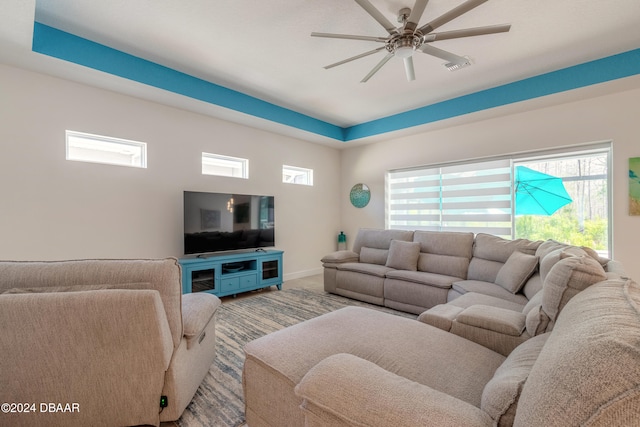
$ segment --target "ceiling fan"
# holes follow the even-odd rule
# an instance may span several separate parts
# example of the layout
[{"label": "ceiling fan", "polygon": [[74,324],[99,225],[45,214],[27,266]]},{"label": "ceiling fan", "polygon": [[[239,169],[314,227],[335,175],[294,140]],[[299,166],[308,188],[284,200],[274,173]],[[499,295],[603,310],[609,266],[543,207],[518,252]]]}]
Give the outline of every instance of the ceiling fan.
[{"label": "ceiling fan", "polygon": [[389,35],[385,37],[366,36],[312,32],[311,36],[320,37],[370,41],[384,43],[384,46],[329,65],[323,68],[329,69],[366,56],[385,50],[387,54],[360,82],[366,82],[388,62],[392,57],[403,58],[407,80],[415,80],[415,75],[412,56],[417,51],[449,61],[444,65],[449,69],[453,70],[470,65],[469,59],[432,46],[431,42],[443,40],[506,32],[510,30],[511,24],[495,25],[434,33],[434,30],[482,4],[489,0],[468,0],[424,25],[418,28],[418,24],[429,0],[416,0],[413,9],[404,8],[399,11],[398,22],[402,24],[398,28],[367,0],[355,0],[366,12],[385,28]]}]

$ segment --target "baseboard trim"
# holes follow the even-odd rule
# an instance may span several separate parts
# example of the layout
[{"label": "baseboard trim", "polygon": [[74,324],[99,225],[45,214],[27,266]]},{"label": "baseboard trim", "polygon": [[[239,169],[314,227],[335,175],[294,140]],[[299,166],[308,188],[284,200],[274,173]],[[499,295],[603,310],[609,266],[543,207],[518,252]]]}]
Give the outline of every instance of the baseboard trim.
[{"label": "baseboard trim", "polygon": [[323,273],[323,267],[319,267],[319,268],[292,273],[290,273],[283,275],[283,281],[298,279],[310,276],[318,275]]}]

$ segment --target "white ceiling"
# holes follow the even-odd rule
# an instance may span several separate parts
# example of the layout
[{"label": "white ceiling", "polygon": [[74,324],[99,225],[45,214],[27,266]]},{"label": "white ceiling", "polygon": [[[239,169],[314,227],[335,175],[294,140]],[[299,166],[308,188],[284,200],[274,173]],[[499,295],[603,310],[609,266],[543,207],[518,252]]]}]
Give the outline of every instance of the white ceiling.
[{"label": "white ceiling", "polygon": [[[414,55],[416,81],[407,82],[401,59],[394,58],[366,83],[359,82],[385,55],[381,52],[326,71],[324,66],[381,46],[374,42],[309,37],[312,31],[386,37],[386,31],[353,0],[189,0],[120,0],[98,1],[76,0],[3,0],[6,14],[0,23],[11,26],[0,31],[0,47],[20,49],[11,42],[28,34],[26,27],[36,21],[321,120],[343,127],[347,127],[548,72],[635,49],[640,47],[640,0],[597,1],[593,0],[491,0],[443,26],[438,31],[507,23],[512,25],[511,32],[435,42],[435,46],[472,59],[472,66],[451,73],[442,65],[445,61],[420,53]],[[463,0],[430,0],[420,22],[420,26],[460,4]],[[413,0],[369,0],[394,24],[400,7],[413,7]],[[27,53],[11,56],[6,49],[0,56],[6,62],[29,62]],[[54,72],[50,63],[42,63],[43,72],[65,73],[63,65]],[[117,77],[110,77],[116,90],[127,91]],[[66,77],[74,79],[74,70],[70,64]],[[29,68],[39,68],[32,60]]]}]

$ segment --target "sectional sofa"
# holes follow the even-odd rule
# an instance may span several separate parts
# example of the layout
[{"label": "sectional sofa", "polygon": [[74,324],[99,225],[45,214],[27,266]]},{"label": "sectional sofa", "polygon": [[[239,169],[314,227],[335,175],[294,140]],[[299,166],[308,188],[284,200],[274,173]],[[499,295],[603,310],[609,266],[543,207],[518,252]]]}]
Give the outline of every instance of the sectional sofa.
[{"label": "sectional sofa", "polygon": [[[442,235],[366,229],[353,250],[324,257],[325,275],[330,290],[389,306],[399,304],[414,311],[425,310],[416,320],[359,307],[347,307],[254,340],[246,345],[243,384],[248,427],[275,426],[511,426],[581,426],[638,425],[640,406],[640,285],[625,276],[619,264],[600,258],[592,251],[555,242],[504,241],[489,235],[475,236],[464,258],[458,244],[431,256],[427,235],[437,241]],[[415,270],[397,268],[410,254],[394,255],[393,240],[413,243],[416,234],[420,244]],[[450,327],[457,322],[472,328],[500,333],[483,341],[482,334],[465,336]],[[537,261],[527,274],[519,274],[523,260],[512,261],[513,253],[530,255]],[[387,292],[387,278],[400,285],[408,296]],[[467,276],[450,274],[457,263],[467,266]],[[529,333],[519,343],[498,338],[515,334]],[[424,281],[439,283],[433,293],[412,289],[418,286],[432,286]],[[452,270],[428,271],[427,265],[447,265]],[[504,277],[503,270],[518,277],[517,283]],[[420,270],[432,279],[415,279]],[[339,268],[349,263],[367,265]],[[530,311],[525,315],[522,310],[529,304]],[[520,289],[504,288],[515,283]],[[522,288],[529,288],[530,298]]]},{"label": "sectional sofa", "polygon": [[[532,241],[525,239],[510,240],[483,233],[448,232],[360,229],[351,251],[340,251],[329,254],[322,259],[324,270],[324,289],[329,292],[420,315],[419,320],[482,344],[506,356],[519,344],[534,336],[552,329],[554,321],[546,313],[558,314],[551,307],[559,297],[551,284],[542,292],[544,281],[558,261],[571,255],[572,262],[561,264],[565,270],[578,269],[593,280],[582,282],[577,286],[587,286],[597,281],[620,277],[624,272],[619,262],[601,257],[593,249],[573,246],[555,241]],[[564,296],[568,298],[582,289],[575,289]],[[555,275],[567,275],[558,268]]]},{"label": "sectional sofa", "polygon": [[[524,239],[510,240],[487,234],[480,233],[394,230],[359,229],[351,251],[337,251],[322,258],[324,270],[324,289],[328,292],[403,311],[419,314],[432,307],[455,299],[467,293],[471,293],[494,297],[507,302],[506,306],[523,308],[541,288],[542,282],[539,267],[541,256],[567,245],[551,241],[547,242],[539,252],[538,248],[545,242]],[[590,248],[575,248],[599,260],[606,270],[615,272],[622,267],[617,262],[601,258]]]}]

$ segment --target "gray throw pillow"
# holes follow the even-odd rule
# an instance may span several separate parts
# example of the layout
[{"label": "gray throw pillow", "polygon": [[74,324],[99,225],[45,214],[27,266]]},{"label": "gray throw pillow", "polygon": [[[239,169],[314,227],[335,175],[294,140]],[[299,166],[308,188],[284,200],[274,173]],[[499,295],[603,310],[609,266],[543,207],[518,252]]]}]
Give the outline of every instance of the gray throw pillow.
[{"label": "gray throw pillow", "polygon": [[390,244],[389,254],[387,259],[386,266],[392,268],[403,270],[413,271],[417,271],[417,264],[420,253],[420,243],[416,242],[409,242],[396,240],[392,240]]},{"label": "gray throw pillow", "polygon": [[496,276],[495,283],[514,294],[520,291],[526,282],[533,274],[535,272],[538,265],[538,257],[518,251],[514,251],[507,260],[505,264],[501,268]]}]

